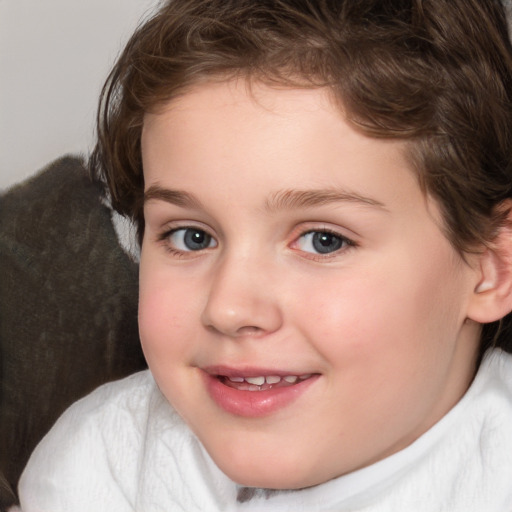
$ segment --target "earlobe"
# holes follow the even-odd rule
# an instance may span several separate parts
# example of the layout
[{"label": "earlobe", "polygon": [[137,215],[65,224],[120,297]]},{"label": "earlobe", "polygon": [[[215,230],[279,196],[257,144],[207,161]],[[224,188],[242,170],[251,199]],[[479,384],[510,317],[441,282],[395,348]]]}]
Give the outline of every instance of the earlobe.
[{"label": "earlobe", "polygon": [[[512,216],[510,210],[491,246],[485,249],[478,259],[479,279],[472,296],[467,318],[480,323],[489,323],[499,320],[512,311]],[[511,204],[507,201],[502,207],[510,208]]]}]

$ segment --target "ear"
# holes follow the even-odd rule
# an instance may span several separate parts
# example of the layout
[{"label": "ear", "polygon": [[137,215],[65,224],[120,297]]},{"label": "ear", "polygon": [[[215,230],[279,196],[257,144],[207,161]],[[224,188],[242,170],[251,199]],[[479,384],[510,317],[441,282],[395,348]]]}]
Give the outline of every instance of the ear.
[{"label": "ear", "polygon": [[503,212],[504,218],[496,236],[488,247],[478,257],[476,265],[478,280],[471,298],[468,310],[468,318],[479,323],[489,323],[499,320],[512,311],[512,200],[507,200],[500,205],[499,210]]}]

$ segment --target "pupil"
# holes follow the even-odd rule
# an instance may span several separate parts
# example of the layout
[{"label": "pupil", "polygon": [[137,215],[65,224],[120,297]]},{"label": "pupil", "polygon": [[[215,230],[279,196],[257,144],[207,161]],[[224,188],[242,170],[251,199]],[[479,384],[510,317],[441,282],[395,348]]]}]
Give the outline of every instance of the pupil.
[{"label": "pupil", "polygon": [[184,239],[185,245],[191,250],[201,250],[206,248],[209,246],[211,237],[202,231],[190,229],[186,231]]},{"label": "pupil", "polygon": [[313,245],[316,251],[323,254],[336,251],[341,248],[342,244],[342,240],[337,236],[333,234],[324,232],[318,232],[313,235]]}]

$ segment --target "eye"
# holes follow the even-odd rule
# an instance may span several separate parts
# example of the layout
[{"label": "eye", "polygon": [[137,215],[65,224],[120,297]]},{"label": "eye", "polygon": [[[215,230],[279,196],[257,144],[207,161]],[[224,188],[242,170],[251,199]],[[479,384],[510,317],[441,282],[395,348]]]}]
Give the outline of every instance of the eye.
[{"label": "eye", "polygon": [[297,247],[301,250],[305,252],[320,254],[327,254],[335,252],[343,248],[348,245],[353,245],[350,240],[340,235],[327,231],[310,231],[300,236],[297,242]]},{"label": "eye", "polygon": [[217,246],[216,241],[207,233],[201,229],[193,228],[180,228],[172,231],[166,236],[166,238],[170,246],[175,250],[185,252],[194,251],[198,251]]}]

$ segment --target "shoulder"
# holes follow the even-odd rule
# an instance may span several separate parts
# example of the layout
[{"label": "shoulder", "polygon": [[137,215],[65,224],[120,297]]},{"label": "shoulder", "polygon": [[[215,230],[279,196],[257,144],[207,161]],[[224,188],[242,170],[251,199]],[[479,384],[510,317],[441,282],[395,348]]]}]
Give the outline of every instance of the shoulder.
[{"label": "shoulder", "polygon": [[485,395],[486,401],[490,399],[501,404],[503,410],[509,410],[512,414],[512,354],[505,352],[500,349],[495,349],[487,352],[483,359],[470,391],[477,399]]},{"label": "shoulder", "polygon": [[461,401],[459,420],[449,439],[449,448],[446,452],[444,468],[452,467],[453,472],[452,482],[455,488],[464,488],[467,501],[466,510],[511,510],[512,504],[512,434],[512,355],[497,348],[486,353],[471,387]]},{"label": "shoulder", "polygon": [[80,426],[84,420],[89,423],[93,423],[99,420],[103,421],[124,411],[130,414],[134,420],[143,413],[152,396],[158,389],[149,370],[145,370],[134,374],[120,380],[104,384],[68,408],[55,425],[63,424],[72,425],[73,421],[78,418]]},{"label": "shoulder", "polygon": [[59,444],[74,444],[77,436],[83,437],[100,435],[105,442],[109,440],[109,431],[113,428],[119,428],[118,434],[129,431],[131,429],[139,430],[146,419],[149,404],[158,396],[158,389],[149,371],[146,370],[117,381],[112,382],[101,386],[82,399],[76,402],[66,410],[56,423],[50,432],[41,443],[42,447],[57,438]]},{"label": "shoulder", "polygon": [[[482,449],[486,447],[494,447],[497,454],[505,455],[504,450],[508,454],[512,453],[512,355],[499,349],[495,349],[490,351],[485,355],[475,379],[466,396],[468,416],[473,420],[468,423],[473,425],[473,429],[479,431],[479,442]],[[506,466],[510,471],[509,479],[512,483],[512,459],[508,459]]]},{"label": "shoulder", "polygon": [[[498,454],[505,448],[512,451],[512,403],[512,355],[499,349],[488,350],[484,356],[477,373],[469,389],[463,398],[447,416],[455,419],[459,436],[477,436],[480,447],[486,444],[494,447]],[[506,465],[512,469],[512,463]]]},{"label": "shoulder", "polygon": [[34,510],[72,510],[76,512],[94,509],[94,504],[110,505],[110,510],[118,511],[131,510],[132,497],[136,490],[138,474],[138,461],[145,444],[146,427],[150,422],[148,418],[164,414],[166,425],[182,425],[181,421],[161,395],[149,371],[144,371],[121,380],[101,386],[89,395],[72,405],[60,418],[34,451],[22,476],[19,487],[22,509],[27,512]]}]

